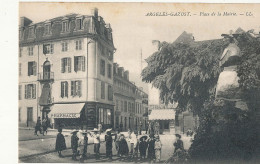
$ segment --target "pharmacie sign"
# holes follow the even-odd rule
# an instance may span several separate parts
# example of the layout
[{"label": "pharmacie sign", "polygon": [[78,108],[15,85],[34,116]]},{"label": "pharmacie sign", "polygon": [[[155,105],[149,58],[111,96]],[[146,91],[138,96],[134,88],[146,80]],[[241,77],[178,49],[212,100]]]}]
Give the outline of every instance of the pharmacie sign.
[{"label": "pharmacie sign", "polygon": [[52,114],[51,117],[56,118],[79,118],[80,116],[79,112],[78,114],[76,113],[54,113],[56,114]]}]

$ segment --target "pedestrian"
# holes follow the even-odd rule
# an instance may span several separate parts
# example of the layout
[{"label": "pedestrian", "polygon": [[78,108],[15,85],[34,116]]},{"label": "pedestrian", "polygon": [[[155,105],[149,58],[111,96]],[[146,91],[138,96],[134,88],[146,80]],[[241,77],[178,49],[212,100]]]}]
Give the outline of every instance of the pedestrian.
[{"label": "pedestrian", "polygon": [[60,133],[57,134],[56,143],[55,149],[58,153],[60,158],[61,157],[62,159],[63,155],[61,154],[62,150],[65,150],[66,149],[66,145],[64,135],[62,133],[62,128],[58,128],[58,132]]},{"label": "pedestrian", "polygon": [[100,122],[98,125],[98,130],[101,135],[102,132],[102,124]]},{"label": "pedestrian", "polygon": [[138,149],[139,145],[138,138],[138,131],[135,131],[134,135],[135,134],[134,144],[133,147],[134,151],[132,157],[133,160],[134,158],[136,162],[138,158]]},{"label": "pedestrian", "polygon": [[155,135],[159,135],[159,127],[160,129],[159,125],[160,126],[158,121],[156,121],[154,125],[154,127]]},{"label": "pedestrian", "polygon": [[111,130],[113,129],[107,129],[107,131],[106,129],[107,133],[105,137],[106,147],[106,157],[110,159],[112,159],[112,144],[113,138],[112,140]]},{"label": "pedestrian", "polygon": [[87,154],[88,140],[88,136],[86,135],[90,132],[86,132],[88,131],[86,130],[82,132],[82,134],[84,137],[83,141],[80,142],[81,150],[80,149],[81,154],[80,159],[81,162],[85,162],[83,161],[87,158]]},{"label": "pedestrian", "polygon": [[174,148],[174,153],[178,150],[183,151],[184,150],[183,141],[181,139],[181,135],[179,134],[175,134],[176,138],[176,140],[173,145],[174,145],[175,149]]},{"label": "pedestrian", "polygon": [[79,137],[78,139],[77,134],[78,130],[74,130],[70,133],[72,133],[71,139],[71,143],[72,153],[73,153],[72,158],[74,160],[78,160],[76,158],[78,151],[78,145]]},{"label": "pedestrian", "polygon": [[154,147],[155,151],[155,154],[156,162],[160,162],[161,156],[161,154],[162,144],[160,140],[159,135],[156,135],[155,148]]},{"label": "pedestrian", "polygon": [[35,128],[35,135],[39,136],[38,135],[38,133],[37,135],[38,131],[41,133],[42,133],[41,130],[41,120],[39,116],[37,119],[37,120]]},{"label": "pedestrian", "polygon": [[115,135],[115,140],[114,138],[115,145],[117,152],[117,156],[119,156],[119,146],[120,138],[120,134],[118,130]]},{"label": "pedestrian", "polygon": [[95,129],[91,131],[94,133],[92,136],[94,140],[94,147],[95,159],[97,159],[95,160],[100,159],[100,134],[98,133],[99,131],[97,128],[93,128]]},{"label": "pedestrian", "polygon": [[141,135],[142,127],[142,122],[140,120],[139,127],[139,135]]},{"label": "pedestrian", "polygon": [[127,143],[125,139],[125,137],[122,133],[120,136],[119,147],[119,154],[122,160],[122,157],[127,156],[128,156],[129,151]]},{"label": "pedestrian", "polygon": [[130,144],[130,154],[132,158],[134,155],[134,149],[136,145],[137,140],[136,135],[134,132],[131,132],[129,140]]},{"label": "pedestrian", "polygon": [[152,133],[149,137],[147,143],[148,141],[148,158],[151,162],[152,161],[155,159],[155,148],[154,150],[155,144],[155,139],[153,134]]},{"label": "pedestrian", "polygon": [[140,156],[141,160],[144,160],[146,158],[146,154],[148,143],[147,145],[146,139],[149,137],[145,136],[142,136],[140,139],[139,146]]}]

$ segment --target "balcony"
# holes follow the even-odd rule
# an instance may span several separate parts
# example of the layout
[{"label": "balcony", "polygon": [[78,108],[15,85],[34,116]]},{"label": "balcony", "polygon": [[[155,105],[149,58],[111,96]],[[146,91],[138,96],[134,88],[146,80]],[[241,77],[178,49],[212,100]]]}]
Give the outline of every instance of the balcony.
[{"label": "balcony", "polygon": [[53,81],[54,79],[54,72],[45,72],[41,73],[38,73],[38,81]]},{"label": "balcony", "polygon": [[49,97],[46,99],[41,99],[41,97],[38,98],[39,102],[39,105],[45,106],[43,105],[49,105],[53,104],[54,100],[54,97]]}]

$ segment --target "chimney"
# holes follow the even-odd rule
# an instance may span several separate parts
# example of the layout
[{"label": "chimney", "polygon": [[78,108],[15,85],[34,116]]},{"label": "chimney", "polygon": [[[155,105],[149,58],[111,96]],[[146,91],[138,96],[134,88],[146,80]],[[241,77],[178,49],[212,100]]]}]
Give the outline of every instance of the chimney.
[{"label": "chimney", "polygon": [[127,69],[124,73],[124,78],[127,80],[129,80],[129,71]]},{"label": "chimney", "polygon": [[93,8],[92,10],[91,8],[91,13],[96,19],[98,16],[98,9],[97,8]]},{"label": "chimney", "polygon": [[20,17],[20,27],[28,26],[28,25],[32,23],[32,21],[26,17]]},{"label": "chimney", "polygon": [[118,69],[118,73],[120,77],[123,77],[124,72],[124,68],[123,67],[119,67]]}]

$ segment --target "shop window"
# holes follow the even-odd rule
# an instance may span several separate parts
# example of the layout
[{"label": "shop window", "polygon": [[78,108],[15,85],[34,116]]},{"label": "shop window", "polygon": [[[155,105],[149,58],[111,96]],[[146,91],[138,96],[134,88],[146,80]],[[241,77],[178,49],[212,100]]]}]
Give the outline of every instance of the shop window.
[{"label": "shop window", "polygon": [[111,124],[111,110],[109,109],[106,110],[107,114],[107,124]]},{"label": "shop window", "polygon": [[105,76],[105,61],[101,59],[100,62],[100,74],[104,76]]},{"label": "shop window", "polygon": [[80,40],[78,40],[74,43],[76,43],[76,50],[82,50],[82,41]]},{"label": "shop window", "polygon": [[61,83],[61,96],[62,98],[67,97],[68,97],[68,82],[66,81],[62,82]]},{"label": "shop window", "polygon": [[105,82],[101,82],[101,99],[105,99]]},{"label": "shop window", "polygon": [[81,90],[82,86],[82,81],[80,80],[76,81],[71,81],[71,96],[74,96],[72,97],[77,96],[81,97],[82,96],[81,92],[82,94]]},{"label": "shop window", "polygon": [[35,75],[36,77],[36,65],[37,65],[35,61],[31,62],[28,62],[28,76]]},{"label": "shop window", "polygon": [[74,59],[74,71],[76,72],[81,71],[85,71],[85,56],[75,56]]},{"label": "shop window", "polygon": [[44,44],[43,47],[43,54],[53,54],[54,52],[54,44]]},{"label": "shop window", "polygon": [[104,123],[104,115],[103,108],[99,108],[99,123]]},{"label": "shop window", "polygon": [[36,84],[29,84],[25,85],[25,99],[35,99],[36,97]]},{"label": "shop window", "polygon": [[68,43],[66,42],[62,42],[62,52],[68,51]]},{"label": "shop window", "polygon": [[70,73],[71,71],[71,58],[62,58],[61,61],[61,73],[65,73],[66,72]]},{"label": "shop window", "polygon": [[169,129],[169,121],[164,121],[164,129]]}]

